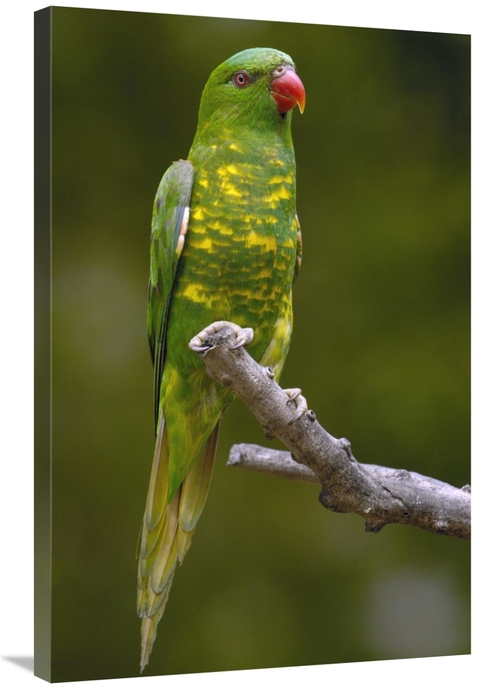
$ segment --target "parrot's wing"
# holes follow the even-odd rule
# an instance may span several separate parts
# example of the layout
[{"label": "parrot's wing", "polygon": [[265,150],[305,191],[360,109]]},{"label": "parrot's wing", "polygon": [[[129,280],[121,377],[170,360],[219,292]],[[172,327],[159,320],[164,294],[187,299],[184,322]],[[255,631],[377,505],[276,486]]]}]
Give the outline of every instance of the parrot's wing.
[{"label": "parrot's wing", "polygon": [[154,368],[155,428],[158,421],[158,415],[160,388],[166,355],[166,329],[171,295],[179,259],[182,251],[189,220],[189,205],[193,183],[194,173],[193,165],[189,161],[179,160],[172,164],[165,173],[161,181],[155,198],[152,219],[150,270],[148,297],[147,323],[150,352]]}]

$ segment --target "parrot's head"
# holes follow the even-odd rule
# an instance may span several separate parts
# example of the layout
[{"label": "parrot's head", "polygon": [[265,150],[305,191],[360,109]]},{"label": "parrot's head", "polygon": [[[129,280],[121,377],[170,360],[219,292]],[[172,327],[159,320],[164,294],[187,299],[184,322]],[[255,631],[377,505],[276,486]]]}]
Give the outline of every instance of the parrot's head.
[{"label": "parrot's head", "polygon": [[271,128],[283,128],[285,122],[289,126],[292,111],[296,104],[303,113],[306,98],[304,86],[295,71],[295,66],[290,56],[278,50],[267,48],[253,48],[238,53],[227,60],[213,71],[204,89],[201,101],[199,115],[199,129],[207,129],[220,126],[227,128],[237,126],[254,127],[260,130]]}]

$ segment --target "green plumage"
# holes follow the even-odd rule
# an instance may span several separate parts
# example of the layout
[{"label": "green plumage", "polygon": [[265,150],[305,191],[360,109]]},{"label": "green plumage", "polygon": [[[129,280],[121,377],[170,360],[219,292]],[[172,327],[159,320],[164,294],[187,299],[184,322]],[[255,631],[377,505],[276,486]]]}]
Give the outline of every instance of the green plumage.
[{"label": "green plumage", "polygon": [[187,161],[177,161],[166,172],[158,189],[153,211],[148,312],[148,333],[154,369],[156,446],[139,547],[138,612],[142,619],[141,671],[147,663],[156,634],[156,628],[164,610],[177,562],[182,562],[207,496],[215,453],[219,420],[232,395],[207,377],[202,359],[187,347],[190,339],[214,321],[225,320],[254,329],[254,339],[247,349],[254,358],[273,369],[278,379],[289,347],[292,327],[291,287],[300,262],[300,233],[295,208],[295,161],[291,135],[291,110],[296,103],[303,109],[305,94],[288,55],[272,49],[252,49],[237,54],[218,67],[211,75],[202,94],[197,131]]}]

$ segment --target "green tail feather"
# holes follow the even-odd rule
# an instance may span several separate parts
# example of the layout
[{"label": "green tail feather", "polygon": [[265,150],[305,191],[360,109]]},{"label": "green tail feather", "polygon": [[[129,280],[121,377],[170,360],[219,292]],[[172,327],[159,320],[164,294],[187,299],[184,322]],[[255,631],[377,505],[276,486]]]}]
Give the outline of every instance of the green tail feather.
[{"label": "green tail feather", "polygon": [[156,636],[157,627],[165,609],[177,564],[182,562],[190,545],[193,533],[206,501],[214,464],[218,433],[218,423],[183,482],[167,505],[166,500],[168,489],[168,458],[167,435],[163,417],[160,422],[146,509],[138,549],[139,553],[137,610],[142,619],[141,634],[141,673],[147,665]]}]

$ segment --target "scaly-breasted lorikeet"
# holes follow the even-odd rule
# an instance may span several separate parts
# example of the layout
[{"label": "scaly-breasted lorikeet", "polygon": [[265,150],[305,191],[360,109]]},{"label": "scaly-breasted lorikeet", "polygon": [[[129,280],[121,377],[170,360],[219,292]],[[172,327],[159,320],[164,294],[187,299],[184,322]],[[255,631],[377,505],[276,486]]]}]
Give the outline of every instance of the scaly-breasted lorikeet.
[{"label": "scaly-breasted lorikeet", "polygon": [[275,49],[259,48],[242,51],[224,62],[211,75],[202,93],[197,131],[187,160],[175,161],[162,177],[153,207],[149,293],[147,324],[151,356],[153,360],[156,438],[152,470],[138,549],[138,613],[142,620],[141,672],[147,664],[160,618],[164,611],[177,563],[182,563],[207,496],[216,448],[219,420],[233,396],[209,378],[196,349],[203,349],[202,337],[192,337],[215,321],[229,321],[252,328],[238,330],[237,345],[247,344],[249,353],[279,379],[288,350],[292,328],[292,283],[297,274],[301,256],[301,235],[296,213],[295,160],[291,134],[291,115],[295,104],[303,111],[306,93],[289,56]]}]

